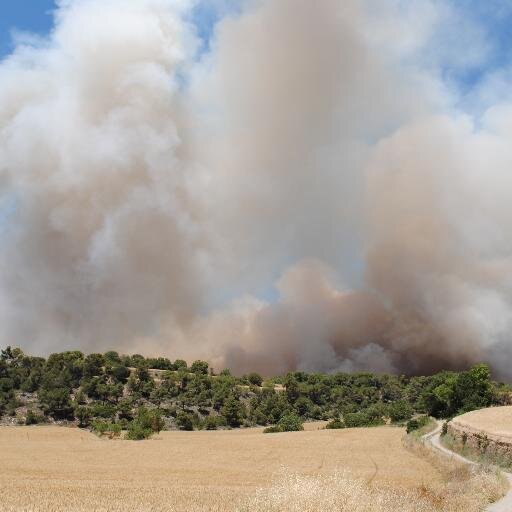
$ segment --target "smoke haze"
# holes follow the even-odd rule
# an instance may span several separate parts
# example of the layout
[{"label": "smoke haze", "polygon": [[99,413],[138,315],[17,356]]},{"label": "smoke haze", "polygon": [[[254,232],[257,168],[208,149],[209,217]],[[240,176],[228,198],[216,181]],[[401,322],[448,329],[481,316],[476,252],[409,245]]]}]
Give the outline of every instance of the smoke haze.
[{"label": "smoke haze", "polygon": [[[465,366],[481,360],[491,362],[498,377],[512,378],[512,254],[511,227],[512,104],[505,95],[506,74],[491,76],[474,97],[461,99],[442,73],[446,66],[464,69],[485,58],[487,47],[480,28],[461,17],[447,2],[418,0],[405,6],[399,0],[263,0],[217,4],[220,18],[205,51],[192,18],[198,3],[186,0],[61,0],[55,14],[55,28],[48,40],[19,35],[14,53],[0,63],[0,342],[42,354],[72,348],[119,351],[209,360],[215,367],[272,374],[295,369],[418,373]],[[460,23],[460,33],[451,33],[454,16]]]}]

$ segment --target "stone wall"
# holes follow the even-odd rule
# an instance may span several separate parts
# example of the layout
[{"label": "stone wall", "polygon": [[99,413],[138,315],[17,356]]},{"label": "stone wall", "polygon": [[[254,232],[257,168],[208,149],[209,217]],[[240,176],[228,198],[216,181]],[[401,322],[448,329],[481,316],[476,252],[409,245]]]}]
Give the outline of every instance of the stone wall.
[{"label": "stone wall", "polygon": [[512,461],[512,434],[505,434],[489,433],[478,429],[466,423],[461,422],[454,419],[448,425],[448,433],[464,445],[482,454],[486,454],[495,457]]}]

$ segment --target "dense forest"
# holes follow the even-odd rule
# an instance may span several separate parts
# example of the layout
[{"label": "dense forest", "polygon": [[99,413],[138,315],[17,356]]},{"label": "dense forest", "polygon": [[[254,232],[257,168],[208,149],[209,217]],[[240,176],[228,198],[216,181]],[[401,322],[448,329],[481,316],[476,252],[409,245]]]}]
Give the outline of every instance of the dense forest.
[{"label": "dense forest", "polygon": [[512,390],[507,384],[492,382],[489,368],[483,363],[462,372],[446,371],[429,376],[400,376],[365,372],[328,374],[293,372],[284,376],[265,379],[257,373],[236,377],[227,369],[216,375],[206,361],[195,361],[190,365],[183,360],[170,361],[166,358],[146,358],[140,355],[120,355],[115,351],[85,355],[77,350],[52,354],[47,359],[26,355],[18,348],[7,347],[0,353],[0,423],[5,424],[33,424],[45,422],[76,425],[113,437],[126,430],[128,439],[141,439],[163,429],[193,430],[276,425],[269,430],[293,430],[305,420],[330,420],[330,426],[338,428],[378,425],[386,423],[402,423],[420,415],[448,418],[473,409],[509,403]]}]

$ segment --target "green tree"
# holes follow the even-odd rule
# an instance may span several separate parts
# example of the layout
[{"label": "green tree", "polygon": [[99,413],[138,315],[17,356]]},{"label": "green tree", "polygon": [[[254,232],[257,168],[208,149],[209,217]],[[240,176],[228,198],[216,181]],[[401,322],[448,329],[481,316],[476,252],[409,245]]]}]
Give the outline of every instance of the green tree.
[{"label": "green tree", "polygon": [[300,417],[293,413],[289,413],[281,418],[278,423],[278,425],[282,432],[299,431],[304,430],[302,421]]},{"label": "green tree", "polygon": [[192,373],[206,375],[208,374],[209,365],[206,361],[198,360],[197,360],[192,363],[190,370]]},{"label": "green tree", "polygon": [[245,416],[245,408],[243,405],[235,396],[231,395],[225,402],[221,410],[221,415],[225,418],[227,425],[234,428],[239,427],[242,423]]},{"label": "green tree", "polygon": [[193,416],[187,412],[181,411],[177,414],[176,421],[176,422],[180,430],[190,431],[194,430],[194,427]]},{"label": "green tree", "polygon": [[253,372],[248,375],[247,378],[250,384],[260,387],[262,386],[263,380],[262,376],[260,374]]},{"label": "green tree", "polygon": [[394,423],[396,423],[408,420],[412,417],[414,411],[411,405],[407,401],[403,400],[399,400],[391,403],[388,408],[390,420]]}]

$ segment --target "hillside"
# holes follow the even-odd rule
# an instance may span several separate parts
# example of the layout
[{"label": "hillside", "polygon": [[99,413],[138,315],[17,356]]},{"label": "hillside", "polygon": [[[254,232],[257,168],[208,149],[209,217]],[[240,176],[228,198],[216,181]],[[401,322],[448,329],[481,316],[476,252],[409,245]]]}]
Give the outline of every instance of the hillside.
[{"label": "hillside", "polygon": [[401,423],[420,413],[445,418],[457,413],[488,406],[507,403],[510,396],[510,387],[492,382],[489,370],[485,365],[478,365],[465,372],[443,372],[430,376],[411,377],[368,373],[342,373],[328,374],[297,372],[266,379],[255,373],[236,377],[227,369],[216,375],[205,361],[195,361],[189,364],[182,360],[171,361],[164,358],[150,359],[139,355],[127,356],[111,352],[85,355],[78,351],[51,354],[47,359],[28,356],[19,349],[7,348],[0,354],[0,417],[4,424],[54,423],[79,426],[114,435],[125,429],[133,439],[143,438],[162,429],[179,429],[183,430],[231,428],[273,425],[290,414],[302,421],[315,420],[337,420],[337,427],[375,426],[391,422]]}]

